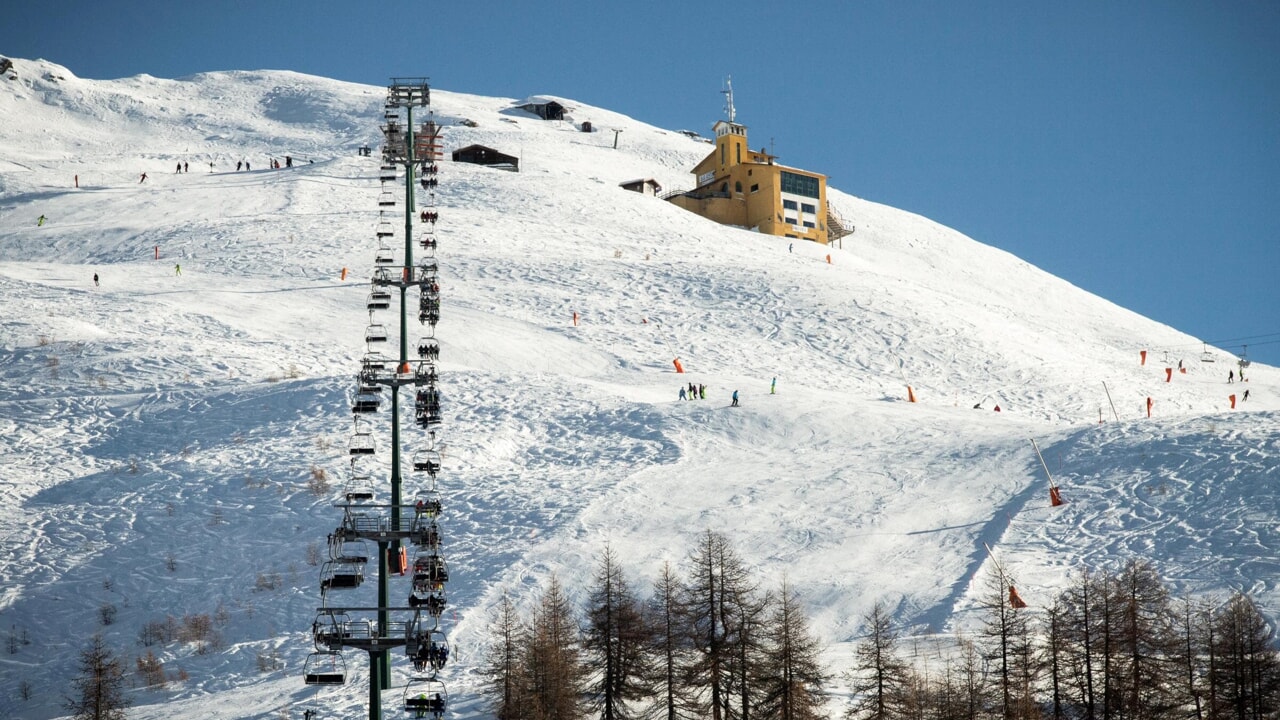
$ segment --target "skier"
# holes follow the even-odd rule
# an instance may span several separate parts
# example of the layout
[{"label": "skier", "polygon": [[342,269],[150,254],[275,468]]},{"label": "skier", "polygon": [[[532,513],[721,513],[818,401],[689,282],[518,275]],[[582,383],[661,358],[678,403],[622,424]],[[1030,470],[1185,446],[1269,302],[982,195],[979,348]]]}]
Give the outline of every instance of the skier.
[{"label": "skier", "polygon": [[731,407],[739,407],[739,398],[738,391],[735,389],[732,394],[732,398]]},{"label": "skier", "polygon": [[189,163],[184,161],[183,164],[183,172],[185,173],[189,172]]},{"label": "skier", "polygon": [[776,377],[774,377],[771,383],[770,394],[776,394]]},{"label": "skier", "polygon": [[238,172],[241,170],[243,163],[242,161],[238,161],[236,167],[236,171]]},{"label": "skier", "polygon": [[93,280],[95,287],[99,287],[99,276],[96,272],[93,276]]},{"label": "skier", "polygon": [[147,180],[147,175],[144,171],[141,175],[140,180],[140,184],[145,182],[146,178]]},{"label": "skier", "polygon": [[37,223],[38,227],[43,225],[44,224],[46,220],[46,216],[42,214],[38,219]]},{"label": "skier", "polygon": [[789,253],[793,253],[793,251],[794,243],[789,243],[788,250]]},{"label": "skier", "polygon": [[686,388],[682,385],[679,390],[679,400],[683,401],[687,399],[686,392]]},{"label": "skier", "polygon": [[251,170],[249,161],[246,160],[244,164],[245,164],[245,171],[249,171]]},{"label": "skier", "polygon": [[1229,383],[1230,384],[1234,382],[1235,374],[1233,370],[1229,370],[1228,384]]},{"label": "skier", "polygon": [[182,166],[181,162],[176,163],[176,168],[175,173],[179,175],[182,171]]},{"label": "skier", "polygon": [[698,391],[699,399],[705,399],[705,392],[706,388],[705,384],[698,384]]},{"label": "skier", "polygon": [[1249,399],[1250,392],[1249,389],[1246,389],[1243,394],[1243,400],[1246,401]]},{"label": "skier", "polygon": [[179,277],[182,273],[181,272],[180,264],[175,264],[175,275]]}]

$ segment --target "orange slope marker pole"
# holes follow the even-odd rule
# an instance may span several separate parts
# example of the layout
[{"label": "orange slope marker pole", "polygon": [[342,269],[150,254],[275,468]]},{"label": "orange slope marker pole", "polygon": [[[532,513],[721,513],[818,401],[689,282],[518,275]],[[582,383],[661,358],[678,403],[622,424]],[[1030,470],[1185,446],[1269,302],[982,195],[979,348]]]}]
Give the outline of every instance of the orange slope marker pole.
[{"label": "orange slope marker pole", "polygon": [[995,556],[993,551],[988,544],[984,542],[984,546],[988,552],[989,556],[999,572],[1002,584],[1008,586],[1008,601],[1011,608],[1020,609],[1027,607],[1027,603],[1021,598],[1008,574]]},{"label": "orange slope marker pole", "polygon": [[1050,493],[1051,506],[1056,507],[1064,504],[1061,498],[1059,487],[1052,476],[1034,438],[1031,438],[1031,442],[1048,480]]},{"label": "orange slope marker pole", "polygon": [[1147,350],[1140,350],[1140,364],[1144,366],[1146,361],[1147,355]]},{"label": "orange slope marker pole", "polygon": [[1230,406],[1231,410],[1236,408],[1236,404],[1237,398],[1236,394],[1229,395]]},{"label": "orange slope marker pole", "polygon": [[903,381],[907,389],[908,399],[909,403],[916,403],[917,399],[910,384],[906,377],[901,358],[897,358],[899,361],[899,371]]}]

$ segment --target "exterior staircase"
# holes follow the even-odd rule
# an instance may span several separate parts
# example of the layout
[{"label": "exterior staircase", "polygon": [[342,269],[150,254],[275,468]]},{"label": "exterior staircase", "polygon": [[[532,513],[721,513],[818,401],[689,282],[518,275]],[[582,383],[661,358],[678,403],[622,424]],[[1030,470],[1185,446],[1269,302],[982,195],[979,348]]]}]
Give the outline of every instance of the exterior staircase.
[{"label": "exterior staircase", "polygon": [[834,244],[842,238],[855,233],[856,227],[851,224],[847,224],[839,214],[828,206],[826,218],[828,244]]}]

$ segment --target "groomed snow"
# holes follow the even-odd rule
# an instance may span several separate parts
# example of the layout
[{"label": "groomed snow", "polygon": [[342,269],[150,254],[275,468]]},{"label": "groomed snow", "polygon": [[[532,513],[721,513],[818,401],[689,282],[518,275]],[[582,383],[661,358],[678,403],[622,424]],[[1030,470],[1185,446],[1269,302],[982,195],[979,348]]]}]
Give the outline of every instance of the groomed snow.
[{"label": "groomed snow", "polygon": [[[680,568],[699,532],[723,531],[769,589],[786,577],[802,597],[838,671],[860,634],[861,616],[882,599],[909,634],[961,633],[975,622],[970,594],[993,546],[1033,607],[1085,567],[1113,567],[1132,557],[1151,559],[1180,593],[1251,592],[1271,618],[1279,606],[1280,374],[1254,363],[1244,384],[1226,384],[1235,359],[1217,350],[1203,363],[1199,340],[1135,314],[928,219],[831,190],[831,203],[858,231],[835,250],[717,225],[617,184],[640,176],[685,189],[708,144],[571,100],[574,118],[604,131],[588,133],[513,108],[519,101],[432,90],[448,150],[479,142],[521,159],[519,174],[444,161],[440,172],[441,362],[445,404],[444,549],[451,568],[447,620],[456,660],[445,673],[456,717],[485,717],[475,672],[490,612],[504,590],[526,604],[553,571],[579,599],[606,540],[644,587],[666,559]],[[358,157],[358,146],[378,147],[383,89],[279,71],[209,73],[182,79],[84,80],[48,61],[15,60],[18,80],[0,80],[0,455],[0,634],[25,633],[31,644],[0,653],[0,716],[56,718],[84,640],[99,630],[132,663],[141,624],[170,615],[223,614],[222,647],[200,655],[191,644],[150,648],[190,678],[163,691],[136,690],[131,718],[278,718],[282,708],[360,717],[367,690],[364,655],[348,652],[352,681],[338,689],[305,688],[300,677],[319,591],[306,551],[335,529],[351,419],[347,401],[363,346],[379,187],[377,158]],[[1053,509],[1031,439],[1036,438],[1069,504]],[[332,493],[317,498],[305,486],[314,466],[336,479]],[[686,381],[707,384],[708,399],[679,403],[676,390]],[[284,667],[260,673],[256,660],[274,648]],[[422,447],[423,433],[408,423],[406,452]],[[296,167],[272,172],[267,160],[288,155]],[[99,624],[104,604],[118,610],[112,625]],[[383,695],[393,718],[399,687]],[[1196,300],[1170,288],[1171,302]],[[393,313],[377,318],[397,332]]]}]

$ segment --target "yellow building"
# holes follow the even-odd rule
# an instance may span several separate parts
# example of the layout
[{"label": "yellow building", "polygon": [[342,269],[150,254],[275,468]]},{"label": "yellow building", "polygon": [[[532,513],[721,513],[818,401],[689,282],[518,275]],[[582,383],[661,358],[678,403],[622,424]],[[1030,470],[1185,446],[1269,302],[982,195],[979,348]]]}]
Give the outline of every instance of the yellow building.
[{"label": "yellow building", "polygon": [[773,235],[814,241],[827,244],[851,232],[828,209],[826,197],[826,176],[775,164],[775,157],[763,151],[753,151],[748,147],[746,127],[735,122],[721,120],[715,124],[715,149],[692,170],[696,180],[696,189],[667,198],[680,207],[722,224],[737,226]]}]

